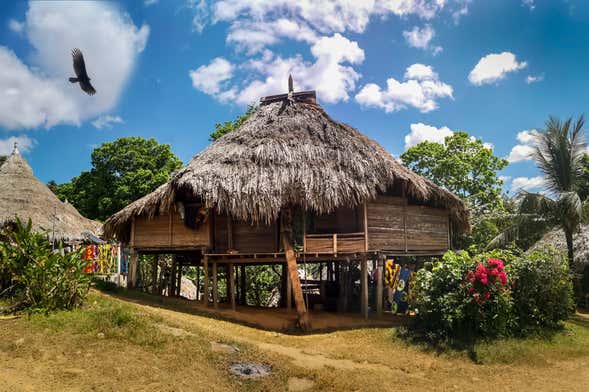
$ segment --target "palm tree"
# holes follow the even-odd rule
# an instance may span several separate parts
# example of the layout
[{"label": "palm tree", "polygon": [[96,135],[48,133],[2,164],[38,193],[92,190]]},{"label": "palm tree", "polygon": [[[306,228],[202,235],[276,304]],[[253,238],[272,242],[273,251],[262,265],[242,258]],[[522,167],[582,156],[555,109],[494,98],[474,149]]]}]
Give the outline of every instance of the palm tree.
[{"label": "palm tree", "polygon": [[543,175],[546,194],[522,192],[518,197],[518,213],[514,219],[514,223],[492,241],[488,247],[495,247],[519,236],[521,230],[532,227],[539,232],[544,232],[558,225],[563,229],[567,245],[569,266],[573,269],[574,261],[573,234],[578,230],[583,217],[583,203],[578,193],[578,187],[583,171],[583,157],[586,147],[583,131],[584,117],[580,116],[575,123],[571,117],[564,122],[551,116],[547,121],[545,130],[537,133],[535,139],[536,147],[532,156]]}]

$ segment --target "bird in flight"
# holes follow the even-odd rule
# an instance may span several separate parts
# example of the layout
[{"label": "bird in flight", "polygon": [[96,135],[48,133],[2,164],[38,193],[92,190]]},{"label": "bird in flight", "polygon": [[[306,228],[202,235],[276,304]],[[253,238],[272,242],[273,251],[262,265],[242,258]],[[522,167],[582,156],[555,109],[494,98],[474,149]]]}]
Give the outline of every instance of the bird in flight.
[{"label": "bird in flight", "polygon": [[79,82],[81,89],[85,92],[90,95],[95,95],[96,91],[89,81],[91,80],[89,77],[86,70],[85,63],[82,53],[77,47],[72,50],[73,65],[76,77],[70,77],[69,80],[71,83],[75,83]]}]

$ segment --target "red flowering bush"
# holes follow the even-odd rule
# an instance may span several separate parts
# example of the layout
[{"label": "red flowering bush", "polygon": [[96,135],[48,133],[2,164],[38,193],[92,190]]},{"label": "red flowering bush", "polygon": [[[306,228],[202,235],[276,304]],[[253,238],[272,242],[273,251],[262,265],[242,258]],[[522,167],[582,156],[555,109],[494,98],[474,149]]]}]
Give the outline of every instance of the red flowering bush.
[{"label": "red flowering bush", "polygon": [[505,271],[503,260],[490,258],[485,261],[487,262],[477,264],[475,270],[469,270],[465,278],[465,287],[474,300],[479,305],[483,305],[485,301],[490,300],[495,292],[503,293],[506,289],[507,281],[507,275]]}]

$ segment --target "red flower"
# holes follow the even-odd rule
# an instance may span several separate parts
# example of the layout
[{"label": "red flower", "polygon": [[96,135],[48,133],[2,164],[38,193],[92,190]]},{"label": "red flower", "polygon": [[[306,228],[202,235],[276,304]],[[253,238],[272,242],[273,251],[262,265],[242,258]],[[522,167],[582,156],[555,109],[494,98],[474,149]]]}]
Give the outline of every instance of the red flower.
[{"label": "red flower", "polygon": [[502,271],[502,272],[499,273],[499,280],[502,285],[506,285],[507,283],[507,277],[506,273]]},{"label": "red flower", "polygon": [[492,295],[488,292],[485,292],[484,294],[484,298],[488,300],[491,296]]}]

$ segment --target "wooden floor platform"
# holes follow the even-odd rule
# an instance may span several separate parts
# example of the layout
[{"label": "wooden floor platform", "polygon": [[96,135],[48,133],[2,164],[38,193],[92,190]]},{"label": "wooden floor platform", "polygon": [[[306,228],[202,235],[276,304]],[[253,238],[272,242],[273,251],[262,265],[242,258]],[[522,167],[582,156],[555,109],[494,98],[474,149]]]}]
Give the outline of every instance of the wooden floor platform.
[{"label": "wooden floor platform", "polygon": [[[217,310],[212,305],[206,306],[197,301],[193,301],[181,298],[159,296],[132,291],[126,291],[115,295],[118,297],[135,302],[177,311],[213,317],[222,319],[266,330],[295,333],[301,332],[297,326],[297,315],[294,310],[290,311],[284,308],[265,308],[246,306],[237,306],[235,311],[231,310],[230,304],[220,303]],[[350,329],[370,327],[389,327],[407,325],[411,320],[411,316],[394,315],[385,313],[381,318],[372,313],[366,321],[360,314],[327,312],[323,311],[312,311],[309,313],[311,324],[311,332],[317,332],[341,329]]]}]

